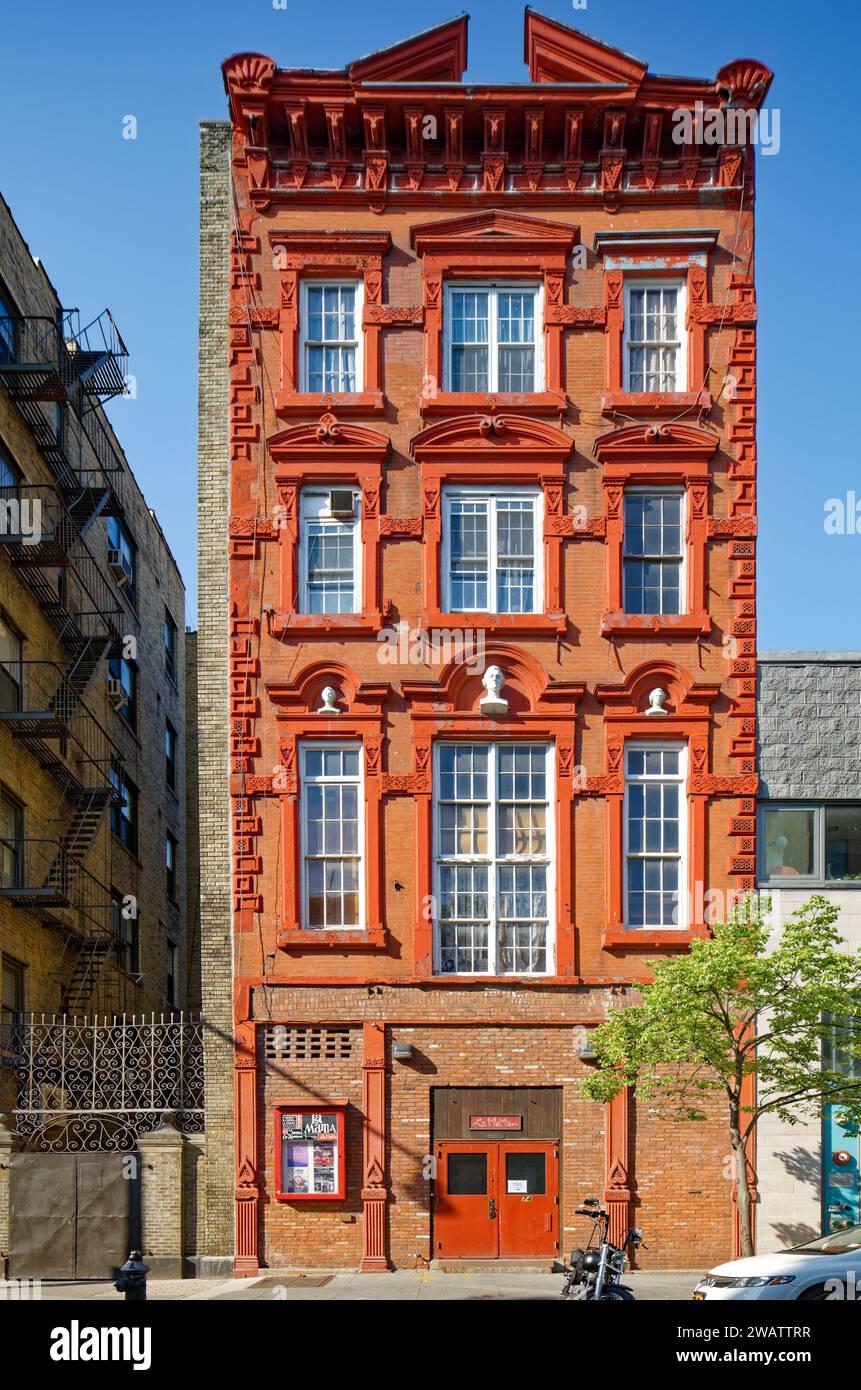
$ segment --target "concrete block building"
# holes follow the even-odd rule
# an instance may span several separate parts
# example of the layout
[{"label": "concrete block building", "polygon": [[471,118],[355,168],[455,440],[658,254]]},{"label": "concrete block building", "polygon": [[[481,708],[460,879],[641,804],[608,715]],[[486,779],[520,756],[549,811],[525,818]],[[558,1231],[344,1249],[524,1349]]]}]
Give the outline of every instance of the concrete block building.
[{"label": "concrete block building", "polygon": [[[861,652],[761,652],[759,669],[760,817],[758,878],[762,892],[770,897],[775,930],[815,893],[824,896],[839,908],[838,925],[848,952],[861,953]],[[767,1115],[758,1126],[758,1179],[757,1245],[760,1251],[780,1249],[861,1221],[859,1134],[842,1126],[835,1107],[826,1107],[825,1113],[790,1127]],[[829,1067],[839,1057],[828,1056]]]}]

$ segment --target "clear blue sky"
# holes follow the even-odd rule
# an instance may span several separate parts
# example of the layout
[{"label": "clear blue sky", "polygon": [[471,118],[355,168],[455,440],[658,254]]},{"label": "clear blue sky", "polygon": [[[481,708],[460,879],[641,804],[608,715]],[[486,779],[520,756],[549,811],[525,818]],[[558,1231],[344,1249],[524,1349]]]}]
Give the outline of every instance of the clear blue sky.
[{"label": "clear blue sky", "polygon": [[[140,0],[132,5],[109,0],[44,0],[36,7],[6,0],[2,22],[4,59],[0,98],[0,186],[33,252],[40,256],[66,304],[91,317],[109,304],[130,349],[138,399],[113,403],[109,410],[150,505],[155,507],[185,577],[193,621],[195,584],[198,121],[226,115],[219,62],[235,50],[262,50],[284,66],[336,66],[449,18],[461,8],[461,0],[429,0],[418,7],[367,0],[287,0],[285,9],[268,0]],[[535,7],[646,60],[653,72],[709,76],[731,58],[750,56],[766,61],[777,73],[768,101],[781,111],[781,151],[758,161],[758,285],[760,304],[760,646],[861,649],[861,607],[858,600],[861,535],[826,535],[824,502],[861,488],[856,444],[850,442],[849,415],[858,386],[857,360],[859,183],[852,166],[861,11],[855,0],[723,0],[719,7],[665,0],[589,0],[585,10],[559,0],[536,0]],[[469,78],[525,80],[522,58],[523,4],[514,0],[476,0],[470,5]],[[131,113],[138,121],[138,140],[122,139],[122,119]]]}]

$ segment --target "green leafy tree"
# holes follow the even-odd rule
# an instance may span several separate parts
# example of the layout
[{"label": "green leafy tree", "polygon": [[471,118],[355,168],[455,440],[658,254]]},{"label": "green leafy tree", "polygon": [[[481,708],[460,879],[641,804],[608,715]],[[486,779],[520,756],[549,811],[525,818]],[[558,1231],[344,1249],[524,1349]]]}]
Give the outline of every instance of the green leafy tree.
[{"label": "green leafy tree", "polygon": [[[749,897],[712,930],[713,938],[693,940],[688,954],[651,962],[653,981],[639,989],[639,1002],[616,1008],[592,1036],[598,1069],[581,1084],[585,1095],[607,1102],[625,1088],[674,1120],[705,1120],[704,1104],[711,1092],[723,1095],[736,1175],[742,1254],[753,1255],[749,1146],[761,1117],[771,1113],[792,1126],[830,1104],[838,1104],[848,1124],[861,1122],[861,1074],[849,1064],[861,1058],[861,1020],[857,1016],[861,988],[861,960],[841,948],[837,907],[816,895],[790,917],[778,934],[767,923],[768,902]],[[823,1065],[823,1040],[836,1040],[845,1066],[830,1070]]]}]

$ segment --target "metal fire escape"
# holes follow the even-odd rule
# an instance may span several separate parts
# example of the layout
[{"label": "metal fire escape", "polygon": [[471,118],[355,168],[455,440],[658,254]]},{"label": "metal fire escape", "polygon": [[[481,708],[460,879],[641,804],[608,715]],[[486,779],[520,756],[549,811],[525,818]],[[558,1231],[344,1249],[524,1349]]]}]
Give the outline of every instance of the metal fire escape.
[{"label": "metal fire escape", "polygon": [[7,868],[0,893],[61,933],[74,959],[64,984],[63,1011],[80,1012],[88,1008],[113,945],[110,890],[85,867],[107,808],[117,801],[122,759],[102,726],[91,713],[83,697],[105,659],[119,653],[123,629],[121,604],[88,545],[87,536],[99,516],[122,516],[122,462],[97,406],[124,391],[127,351],[108,310],[82,329],[77,311],[68,311],[57,321],[44,317],[0,318],[0,380],[28,427],[55,480],[52,484],[20,484],[0,489],[5,525],[0,528],[0,541],[14,569],[37,600],[69,656],[65,663],[22,662],[14,693],[8,684],[0,705],[0,719],[13,738],[26,744],[38,763],[54,777],[63,799],[57,838],[25,839],[0,845]]}]

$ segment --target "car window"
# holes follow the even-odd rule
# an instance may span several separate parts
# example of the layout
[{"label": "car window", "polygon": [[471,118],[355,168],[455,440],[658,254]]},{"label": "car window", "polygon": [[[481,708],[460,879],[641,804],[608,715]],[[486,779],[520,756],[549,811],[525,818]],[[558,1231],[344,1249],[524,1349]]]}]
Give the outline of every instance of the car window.
[{"label": "car window", "polygon": [[829,1254],[838,1254],[861,1250],[861,1226],[854,1226],[843,1230],[830,1233],[822,1237],[793,1248],[795,1252],[803,1252]]}]

